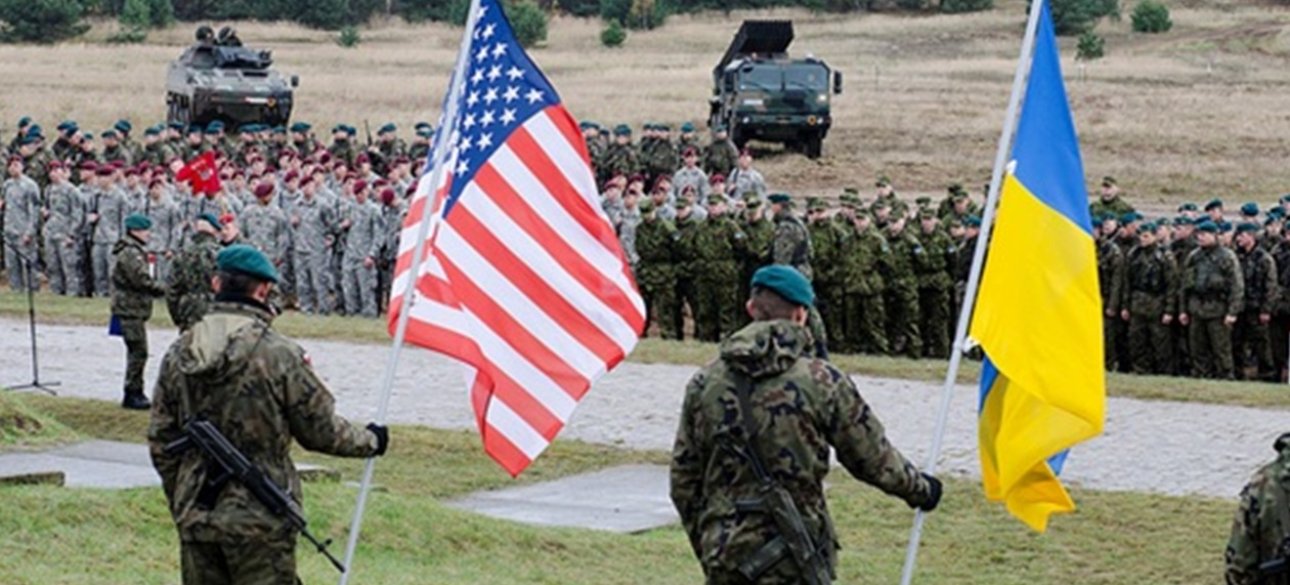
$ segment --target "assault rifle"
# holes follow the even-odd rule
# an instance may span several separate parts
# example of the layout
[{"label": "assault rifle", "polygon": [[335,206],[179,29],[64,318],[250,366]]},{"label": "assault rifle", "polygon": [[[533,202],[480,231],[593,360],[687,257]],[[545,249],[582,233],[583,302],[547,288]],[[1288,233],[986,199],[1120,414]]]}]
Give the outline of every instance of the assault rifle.
[{"label": "assault rifle", "polygon": [[1268,577],[1284,575],[1290,573],[1290,537],[1286,537],[1279,549],[1279,557],[1260,564],[1258,568],[1259,574],[1264,577]]},{"label": "assault rifle", "polygon": [[197,446],[217,475],[208,481],[206,489],[220,490],[229,480],[237,480],[262,504],[277,516],[284,516],[342,574],[346,572],[345,566],[327,550],[332,540],[320,542],[307,529],[307,522],[301,510],[288,492],[279,486],[258,467],[252,463],[210,422],[202,419],[194,419],[184,425],[185,436],[167,445],[163,451],[168,455],[175,456]]}]

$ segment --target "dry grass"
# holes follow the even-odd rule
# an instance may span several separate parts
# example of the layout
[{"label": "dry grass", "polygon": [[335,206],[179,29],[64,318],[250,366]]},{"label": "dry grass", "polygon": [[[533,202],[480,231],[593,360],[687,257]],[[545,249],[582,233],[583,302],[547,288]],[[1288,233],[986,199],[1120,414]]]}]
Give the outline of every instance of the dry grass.
[{"label": "dry grass", "polygon": [[[846,93],[835,102],[836,127],[818,164],[790,154],[761,162],[775,188],[830,194],[847,185],[865,186],[879,172],[892,174],[905,193],[938,193],[951,181],[977,186],[988,178],[1025,14],[1021,0],[1006,0],[989,13],[953,16],[864,15],[841,17],[786,10],[675,17],[661,30],[633,33],[623,49],[601,48],[598,21],[564,18],[552,21],[548,43],[533,53],[577,116],[608,122],[705,120],[711,68],[743,17],[793,17],[797,30],[796,52],[820,55],[846,74]],[[1073,63],[1073,39],[1064,39],[1064,64],[1089,176],[1117,175],[1135,203],[1161,210],[1178,201],[1219,195],[1234,200],[1270,200],[1285,189],[1290,143],[1283,91],[1290,83],[1290,35],[1283,31],[1290,17],[1282,7],[1220,1],[1201,7],[1174,6],[1175,29],[1164,36],[1131,34],[1128,20],[1103,22],[1097,31],[1107,38],[1108,56],[1082,70]],[[281,69],[301,75],[298,116],[324,128],[332,123],[393,120],[407,127],[417,119],[434,119],[460,32],[448,26],[389,22],[365,29],[363,45],[351,51],[334,45],[329,34],[278,23],[240,24],[243,39],[274,49]],[[191,37],[188,25],[153,34],[150,44],[129,47],[102,44],[114,25],[98,25],[82,43],[53,47],[4,47],[0,77],[17,81],[0,88],[0,121],[10,124],[20,115],[31,114],[49,126],[69,116],[94,129],[125,115],[137,123],[162,117],[164,66]]]}]

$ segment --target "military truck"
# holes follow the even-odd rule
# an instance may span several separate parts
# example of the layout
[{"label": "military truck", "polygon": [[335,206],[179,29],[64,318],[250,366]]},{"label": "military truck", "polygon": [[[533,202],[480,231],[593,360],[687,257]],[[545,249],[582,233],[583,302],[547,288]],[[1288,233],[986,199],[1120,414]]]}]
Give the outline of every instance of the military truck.
[{"label": "military truck", "polygon": [[842,92],[842,75],[820,60],[811,56],[799,59],[792,59],[786,52],[794,37],[792,21],[778,20],[745,20],[713,72],[713,96],[710,100],[710,125],[727,127],[733,141],[741,148],[750,140],[784,144],[788,149],[800,151],[810,158],[818,158],[822,153],[822,144],[831,126],[831,98]]},{"label": "military truck", "polygon": [[293,92],[300,82],[297,76],[286,77],[274,69],[271,51],[250,49],[244,46],[233,29],[226,27],[216,37],[210,27],[204,26],[198,29],[196,42],[169,65],[167,76],[167,121],[205,125],[216,120],[221,120],[231,132],[246,124],[282,125],[289,121],[293,105]]}]

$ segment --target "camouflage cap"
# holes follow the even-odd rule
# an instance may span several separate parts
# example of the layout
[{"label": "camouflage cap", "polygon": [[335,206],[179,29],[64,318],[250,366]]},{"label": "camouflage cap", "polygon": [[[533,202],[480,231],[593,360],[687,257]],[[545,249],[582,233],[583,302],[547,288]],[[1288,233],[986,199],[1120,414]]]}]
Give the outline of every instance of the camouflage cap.
[{"label": "camouflage cap", "polygon": [[725,196],[719,193],[713,193],[708,196],[707,201],[707,205],[715,205],[724,204],[728,202]]},{"label": "camouflage cap", "polygon": [[851,186],[849,187],[844,187],[842,191],[844,195],[849,195],[859,197],[860,193],[859,188]]},{"label": "camouflage cap", "polygon": [[805,199],[806,207],[807,210],[812,212],[817,211],[822,211],[827,209],[827,205],[823,199],[819,197],[812,196]]},{"label": "camouflage cap", "polygon": [[638,208],[642,213],[648,213],[654,211],[654,204],[652,200],[653,199],[645,198],[636,203]]},{"label": "camouflage cap", "polygon": [[751,209],[762,206],[762,198],[754,191],[747,191],[741,196],[746,205],[746,207]]},{"label": "camouflage cap", "polygon": [[798,270],[790,266],[782,265],[770,265],[757,270],[752,277],[751,284],[752,289],[764,288],[771,290],[789,302],[799,306],[810,307],[814,304],[815,295],[811,284]]},{"label": "camouflage cap", "polygon": [[875,187],[887,187],[892,185],[892,181],[888,176],[884,175],[880,175],[875,183]]},{"label": "camouflage cap", "polygon": [[1107,187],[1117,185],[1117,181],[1114,177],[1110,176],[1104,176],[1102,179],[1102,186]]},{"label": "camouflage cap", "polygon": [[279,277],[277,270],[264,254],[253,246],[245,244],[235,244],[224,249],[217,255],[216,263],[219,271],[238,273],[266,282],[278,283]]},{"label": "camouflage cap", "polygon": [[125,230],[135,231],[134,230],[150,230],[153,224],[151,219],[145,215],[137,213],[133,213],[126,217],[124,223]]},{"label": "camouflage cap", "polygon": [[688,209],[691,205],[691,200],[687,197],[678,197],[676,201],[674,207],[678,210]]}]

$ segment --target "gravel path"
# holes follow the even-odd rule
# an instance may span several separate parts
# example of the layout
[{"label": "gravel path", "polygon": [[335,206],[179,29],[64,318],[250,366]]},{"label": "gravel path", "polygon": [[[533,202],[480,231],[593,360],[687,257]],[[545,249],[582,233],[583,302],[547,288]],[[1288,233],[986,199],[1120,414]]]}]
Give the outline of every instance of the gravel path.
[{"label": "gravel path", "polygon": [[[1145,401],[1111,398],[1105,435],[1075,449],[1065,469],[1067,481],[1095,489],[1234,498],[1252,471],[1272,457],[1271,442],[1290,427],[1290,413],[1241,407]],[[684,385],[694,366],[625,364],[604,378],[588,396],[560,437],[640,449],[667,450],[671,447]],[[41,326],[42,379],[60,381],[59,394],[118,401],[124,362],[124,347],[120,340],[106,336],[105,327]],[[459,368],[449,360],[417,348],[404,352],[390,410],[392,422],[454,429],[474,426]],[[375,414],[379,380],[387,359],[389,346],[303,340],[316,368],[336,395],[342,415],[368,420]],[[919,463],[926,458],[939,397],[939,385],[905,380],[855,377],[862,393],[881,416],[893,442]],[[975,387],[961,386],[956,391],[940,468],[958,475],[977,476]],[[15,385],[31,380],[27,322],[0,318],[0,383]],[[156,327],[149,333],[152,352],[147,375],[151,385],[162,353],[176,334]]]}]

